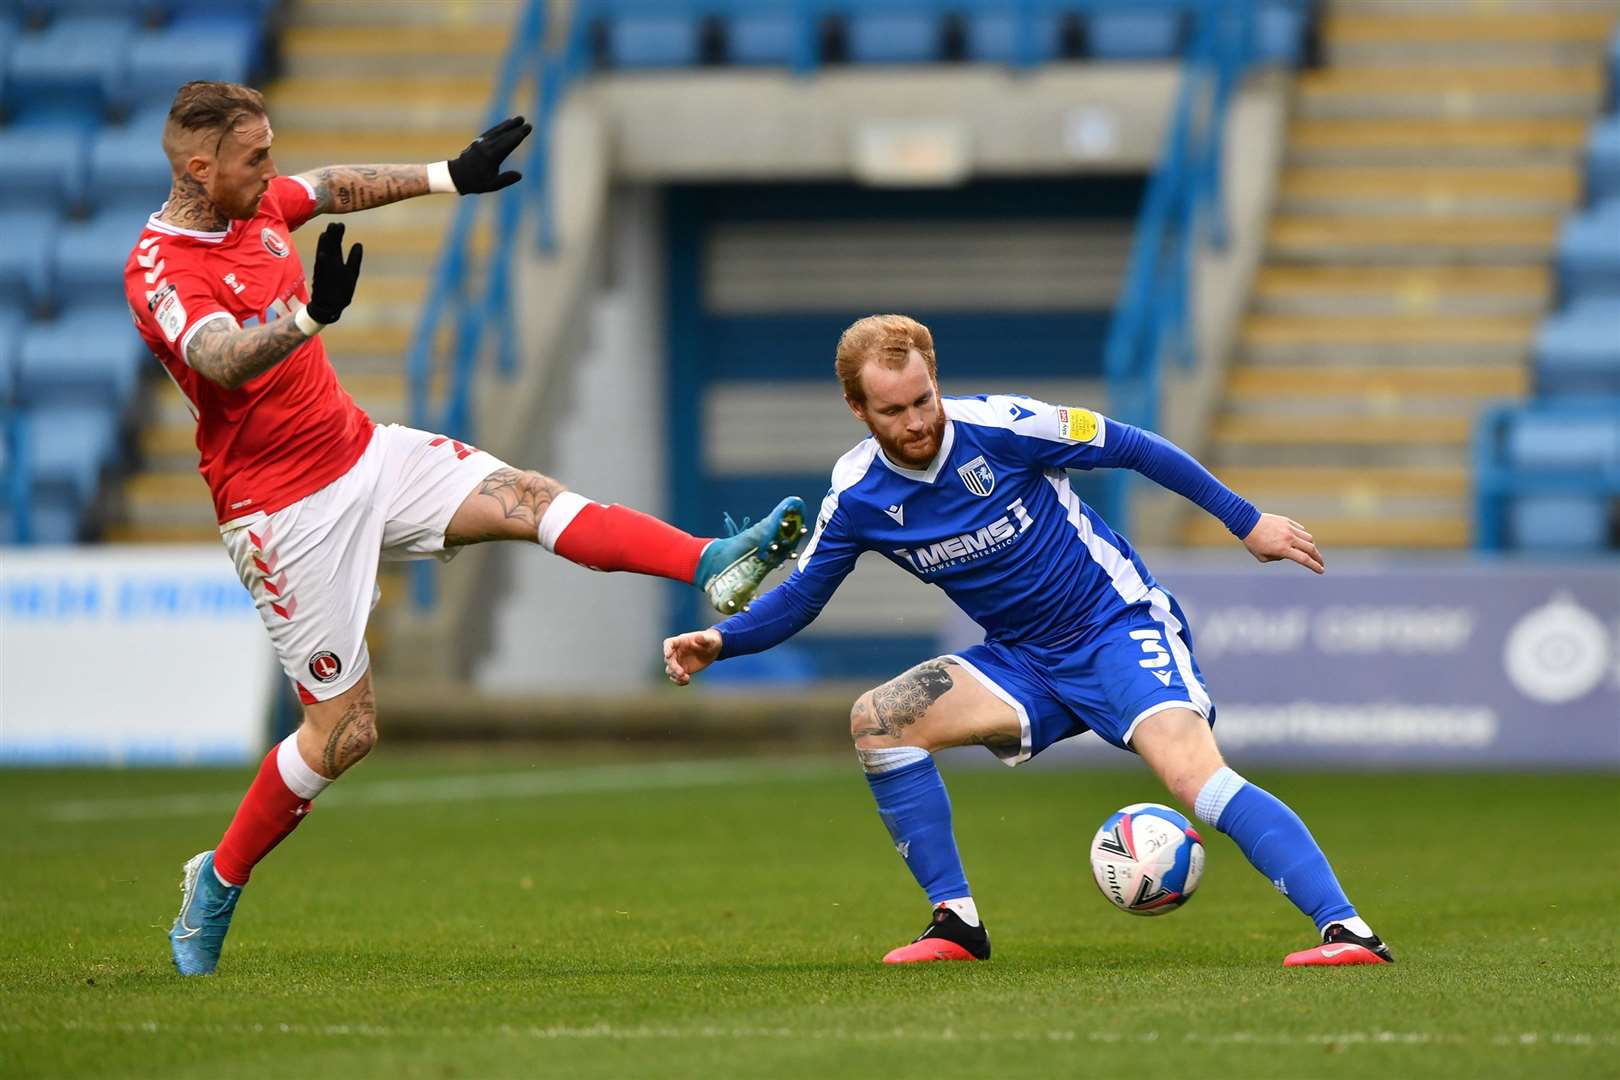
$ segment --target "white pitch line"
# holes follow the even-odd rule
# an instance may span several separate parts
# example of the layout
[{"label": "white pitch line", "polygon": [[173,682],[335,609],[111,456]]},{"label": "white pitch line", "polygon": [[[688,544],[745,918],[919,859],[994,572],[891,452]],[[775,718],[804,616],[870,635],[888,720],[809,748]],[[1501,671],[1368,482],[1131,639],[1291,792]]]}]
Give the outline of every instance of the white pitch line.
[{"label": "white pitch line", "polygon": [[[356,780],[334,786],[319,799],[322,806],[396,805],[629,792],[734,784],[774,782],[827,774],[827,764],[820,762],[798,763],[772,759],[731,759],[720,761],[682,761],[637,765],[592,766],[567,770],[553,769],[377,781]],[[58,801],[42,804],[36,811],[39,816],[56,822],[73,823],[135,818],[144,819],[228,813],[241,801],[243,790],[190,794]]]},{"label": "white pitch line", "polygon": [[1215,1033],[1099,1030],[1054,1029],[1029,1031],[959,1032],[949,1026],[941,1029],[915,1027],[799,1029],[790,1027],[698,1025],[513,1025],[424,1028],[366,1024],[251,1023],[91,1022],[68,1020],[55,1023],[0,1022],[0,1034],[46,1033],[148,1035],[282,1036],[393,1040],[428,1037],[481,1042],[499,1038],[540,1041],[769,1040],[793,1040],[809,1042],[1078,1043],[1145,1045],[1164,1044],[1299,1046],[1463,1046],[1596,1048],[1615,1046],[1620,1039],[1615,1033],[1555,1032],[1504,1033],[1486,1038],[1458,1033],[1433,1032],[1355,1031],[1300,1034],[1242,1031]]}]

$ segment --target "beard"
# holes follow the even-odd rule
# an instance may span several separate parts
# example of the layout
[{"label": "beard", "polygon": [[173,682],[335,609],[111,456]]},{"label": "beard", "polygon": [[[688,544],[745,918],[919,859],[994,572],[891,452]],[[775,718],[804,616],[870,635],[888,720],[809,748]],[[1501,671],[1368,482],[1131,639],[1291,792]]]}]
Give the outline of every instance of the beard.
[{"label": "beard", "polygon": [[873,431],[883,453],[894,463],[908,469],[924,469],[930,464],[941,447],[946,420],[945,413],[941,410],[932,426],[913,440],[894,443]]}]

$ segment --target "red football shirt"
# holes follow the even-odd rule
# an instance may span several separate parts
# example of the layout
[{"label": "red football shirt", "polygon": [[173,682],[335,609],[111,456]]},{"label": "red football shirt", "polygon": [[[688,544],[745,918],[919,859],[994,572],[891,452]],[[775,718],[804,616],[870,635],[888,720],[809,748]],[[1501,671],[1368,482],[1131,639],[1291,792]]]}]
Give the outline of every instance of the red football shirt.
[{"label": "red football shirt", "polygon": [[225,232],[186,231],[151,216],[125,267],[125,292],[141,334],[185,397],[198,424],[199,469],[210,488],[221,523],[259,511],[273,513],[329,484],[353,467],[369,443],[374,424],[340,385],[319,336],[307,341],[279,363],[235,390],[225,389],[192,370],[184,356],[195,330],[216,318],[244,328],[291,316],[309,298],[304,273],[289,236],[315,213],[314,191],[297,177],[273,179],[252,220],[231,222]]}]

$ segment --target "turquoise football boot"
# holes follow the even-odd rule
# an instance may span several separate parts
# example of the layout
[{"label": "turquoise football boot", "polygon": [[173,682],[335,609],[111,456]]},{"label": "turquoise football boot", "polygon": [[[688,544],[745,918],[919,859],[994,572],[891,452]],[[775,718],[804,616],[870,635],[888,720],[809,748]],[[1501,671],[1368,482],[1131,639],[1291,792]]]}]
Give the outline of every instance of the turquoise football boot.
[{"label": "turquoise football boot", "polygon": [[182,976],[205,975],[214,973],[242,887],[223,885],[215,873],[213,851],[206,851],[195,856],[185,864],[181,886],[183,893],[181,909],[169,933],[173,963]]},{"label": "turquoise football boot", "polygon": [[800,540],[806,533],[804,501],[797,497],[787,497],[764,519],[751,527],[745,517],[742,528],[736,527],[727,514],[726,522],[730,535],[712,541],[701,555],[693,583],[703,590],[716,610],[729,616],[747,607],[768,574],[793,556]]}]

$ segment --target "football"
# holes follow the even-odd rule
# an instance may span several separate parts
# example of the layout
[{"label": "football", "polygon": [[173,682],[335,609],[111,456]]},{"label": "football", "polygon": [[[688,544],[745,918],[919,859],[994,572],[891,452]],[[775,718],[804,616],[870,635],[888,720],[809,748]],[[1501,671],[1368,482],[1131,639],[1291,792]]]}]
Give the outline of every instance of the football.
[{"label": "football", "polygon": [[1135,915],[1152,916],[1171,912],[1185,903],[1198,888],[1206,857],[1200,836],[1185,816],[1164,804],[1140,803],[1126,806],[1109,817],[1094,836],[1089,854],[1096,884],[1106,898],[1119,909]]}]

